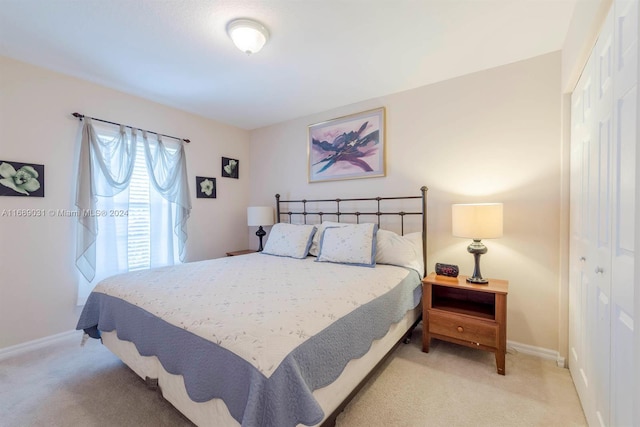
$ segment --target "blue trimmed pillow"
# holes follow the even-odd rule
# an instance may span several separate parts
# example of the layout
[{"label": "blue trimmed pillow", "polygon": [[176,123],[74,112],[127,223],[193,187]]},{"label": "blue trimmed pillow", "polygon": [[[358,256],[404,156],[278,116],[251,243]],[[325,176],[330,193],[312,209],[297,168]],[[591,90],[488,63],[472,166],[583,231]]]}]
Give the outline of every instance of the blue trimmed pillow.
[{"label": "blue trimmed pillow", "polygon": [[277,223],[272,228],[269,234],[267,242],[262,253],[265,254],[302,259],[306,257],[311,245],[312,239],[316,231],[316,227],[312,225],[293,224],[285,223]]},{"label": "blue trimmed pillow", "polygon": [[366,223],[368,224],[351,224],[340,227],[328,227],[324,229],[319,241],[319,252],[316,261],[321,262],[328,262],[371,267],[375,267],[376,241],[376,235],[378,228],[377,224]]},{"label": "blue trimmed pillow", "polygon": [[319,252],[319,240],[325,228],[332,227],[341,227],[346,226],[351,224],[347,223],[344,223],[327,221],[323,221],[322,224],[316,224],[317,230],[313,238],[311,246],[309,250],[309,254],[317,257]]}]

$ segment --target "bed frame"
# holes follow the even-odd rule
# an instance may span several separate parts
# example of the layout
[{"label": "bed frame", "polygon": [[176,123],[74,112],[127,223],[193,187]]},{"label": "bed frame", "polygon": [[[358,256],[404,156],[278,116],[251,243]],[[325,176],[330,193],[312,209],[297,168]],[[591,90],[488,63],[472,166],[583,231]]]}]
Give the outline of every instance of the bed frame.
[{"label": "bed frame", "polygon": [[[344,217],[355,217],[355,223],[360,223],[360,217],[375,217],[379,227],[381,216],[399,215],[401,235],[404,235],[405,215],[421,215],[423,260],[424,269],[423,278],[427,273],[427,197],[428,187],[421,186],[421,196],[357,198],[282,200],[280,194],[276,194],[276,222],[281,222],[283,216],[288,219],[289,224],[293,222],[293,216],[302,217],[302,223],[307,224],[321,223],[325,216],[336,216],[339,223]],[[326,418],[320,427],[334,427],[338,416],[371,378],[375,374],[402,342],[409,343],[414,329],[421,320],[420,315],[407,332],[385,355],[334,411]],[[387,210],[386,201],[393,201],[410,200],[412,199],[421,199],[421,211],[399,211]],[[372,212],[365,202],[376,202],[376,209]],[[349,205],[348,210],[341,209],[341,202]],[[363,211],[357,210],[357,206],[363,206]],[[323,206],[330,210],[319,209]]]}]

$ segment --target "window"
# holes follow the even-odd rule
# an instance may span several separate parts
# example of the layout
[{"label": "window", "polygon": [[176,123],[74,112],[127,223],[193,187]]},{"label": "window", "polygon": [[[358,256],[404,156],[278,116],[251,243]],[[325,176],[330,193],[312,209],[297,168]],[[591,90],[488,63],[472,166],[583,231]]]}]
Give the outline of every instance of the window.
[{"label": "window", "polygon": [[[126,129],[122,133],[112,126],[90,124],[91,130],[83,129],[83,149],[90,150],[91,156],[82,155],[78,181],[78,207],[85,212],[87,203],[91,203],[89,211],[97,213],[92,217],[79,217],[78,268],[86,279],[84,289],[79,292],[79,303],[88,295],[93,285],[103,278],[119,273],[173,264],[184,260],[184,245],[186,241],[186,224],[191,208],[186,182],[186,164],[182,144],[171,140],[160,143],[155,134],[146,134]],[[81,185],[82,179],[91,179],[92,185]],[[90,190],[96,193],[94,198],[84,193]],[[96,228],[96,234],[86,233]]]}]

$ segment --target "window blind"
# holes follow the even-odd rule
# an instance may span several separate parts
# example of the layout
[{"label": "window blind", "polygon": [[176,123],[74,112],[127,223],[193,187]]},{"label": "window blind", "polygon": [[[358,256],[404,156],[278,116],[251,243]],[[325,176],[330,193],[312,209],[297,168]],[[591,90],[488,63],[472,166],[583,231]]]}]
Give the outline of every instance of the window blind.
[{"label": "window blind", "polygon": [[150,267],[150,193],[150,184],[145,160],[144,147],[142,143],[138,142],[135,163],[129,190],[128,233],[128,240],[127,244],[128,252],[128,265],[130,271],[135,270],[146,269]]}]

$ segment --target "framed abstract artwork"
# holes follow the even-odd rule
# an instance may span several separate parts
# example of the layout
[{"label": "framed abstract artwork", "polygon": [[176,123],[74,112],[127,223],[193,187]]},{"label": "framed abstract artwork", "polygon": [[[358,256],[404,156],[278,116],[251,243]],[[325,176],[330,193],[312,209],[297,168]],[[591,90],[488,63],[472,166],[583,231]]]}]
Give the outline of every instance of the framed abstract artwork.
[{"label": "framed abstract artwork", "polygon": [[325,181],[377,177],[385,176],[385,110],[384,107],[351,115],[311,125],[308,128],[308,179],[310,183]]},{"label": "framed abstract artwork", "polygon": [[237,180],[239,177],[239,160],[223,157],[222,158],[222,169],[221,173],[222,177],[236,178]]},{"label": "framed abstract artwork", "polygon": [[44,169],[44,165],[0,160],[0,196],[44,197],[45,182]]},{"label": "framed abstract artwork", "polygon": [[196,176],[196,198],[216,198],[216,178],[208,177],[202,177]]}]

